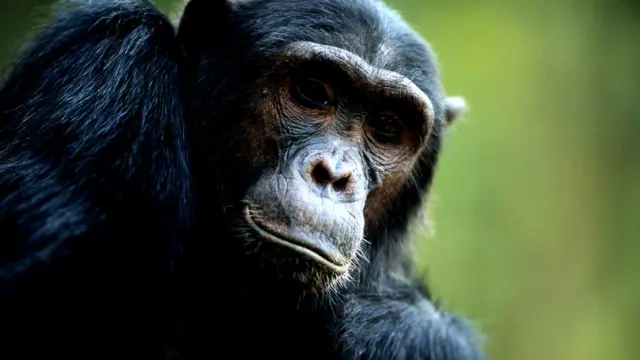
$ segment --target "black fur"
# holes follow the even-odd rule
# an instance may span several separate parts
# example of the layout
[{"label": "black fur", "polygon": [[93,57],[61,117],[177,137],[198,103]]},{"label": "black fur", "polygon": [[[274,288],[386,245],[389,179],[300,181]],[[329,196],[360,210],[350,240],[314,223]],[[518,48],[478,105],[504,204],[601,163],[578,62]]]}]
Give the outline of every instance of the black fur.
[{"label": "black fur", "polygon": [[[219,356],[321,359],[393,359],[482,360],[472,332],[463,320],[441,311],[413,280],[406,231],[428,192],[439,151],[444,122],[443,98],[433,58],[419,38],[389,9],[374,0],[252,0],[230,6],[217,0],[191,0],[177,35],[169,20],[146,1],[86,0],[59,12],[20,53],[0,90],[0,359],[75,358],[199,359]],[[385,222],[367,230],[367,257],[353,283],[332,293],[306,297],[276,282],[268,284],[231,231],[233,215],[240,210],[231,202],[243,193],[256,175],[235,168],[234,130],[251,106],[255,83],[268,68],[268,55],[293,40],[307,40],[343,47],[374,64],[406,75],[433,99],[438,122],[413,177],[394,204]]]}]

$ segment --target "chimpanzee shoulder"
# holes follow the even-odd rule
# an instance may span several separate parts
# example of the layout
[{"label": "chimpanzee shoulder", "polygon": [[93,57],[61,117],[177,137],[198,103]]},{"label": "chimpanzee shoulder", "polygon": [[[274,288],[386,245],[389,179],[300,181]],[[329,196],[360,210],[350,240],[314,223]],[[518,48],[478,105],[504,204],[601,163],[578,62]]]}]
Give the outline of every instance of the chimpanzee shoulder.
[{"label": "chimpanzee shoulder", "polygon": [[[167,292],[176,237],[186,220],[189,181],[178,72],[180,54],[173,27],[163,14],[147,1],[125,1],[88,0],[66,2],[33,36],[21,50],[5,74],[0,90],[0,278],[0,357],[8,359],[29,358],[44,354],[72,358],[98,358],[126,354],[162,355],[170,320]],[[100,331],[114,334],[120,341],[102,338]],[[139,332],[150,334],[152,341],[135,339]],[[27,339],[40,345],[23,347]],[[155,302],[155,309],[144,307]]]}]

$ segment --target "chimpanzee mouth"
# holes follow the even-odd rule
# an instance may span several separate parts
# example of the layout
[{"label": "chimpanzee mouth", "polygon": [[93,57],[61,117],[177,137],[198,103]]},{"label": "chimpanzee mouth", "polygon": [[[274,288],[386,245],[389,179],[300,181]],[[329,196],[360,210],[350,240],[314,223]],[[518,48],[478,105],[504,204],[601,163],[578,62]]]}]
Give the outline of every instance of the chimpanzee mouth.
[{"label": "chimpanzee mouth", "polygon": [[336,273],[342,274],[348,271],[348,264],[341,264],[330,254],[326,251],[314,245],[312,241],[306,241],[295,239],[291,237],[277,234],[272,230],[252,217],[250,207],[246,206],[243,211],[245,220],[251,229],[263,238],[277,244],[288,248],[308,258],[308,259],[323,265]]}]

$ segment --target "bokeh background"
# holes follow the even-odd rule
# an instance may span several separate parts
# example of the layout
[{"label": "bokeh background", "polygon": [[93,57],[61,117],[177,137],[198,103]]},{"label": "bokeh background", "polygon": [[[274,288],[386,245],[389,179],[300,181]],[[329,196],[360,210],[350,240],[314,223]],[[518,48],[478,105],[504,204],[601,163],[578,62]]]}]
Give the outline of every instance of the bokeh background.
[{"label": "bokeh background", "polygon": [[[449,133],[429,207],[433,232],[416,231],[420,247],[415,256],[445,306],[470,318],[486,334],[485,347],[490,360],[640,360],[640,225],[640,175],[640,2],[632,0],[481,0],[388,0],[411,24],[431,42],[441,64],[444,84],[449,94],[465,95],[471,110]],[[50,0],[0,0],[0,63],[7,64],[33,27],[48,15]],[[182,1],[157,1],[165,11]]]}]

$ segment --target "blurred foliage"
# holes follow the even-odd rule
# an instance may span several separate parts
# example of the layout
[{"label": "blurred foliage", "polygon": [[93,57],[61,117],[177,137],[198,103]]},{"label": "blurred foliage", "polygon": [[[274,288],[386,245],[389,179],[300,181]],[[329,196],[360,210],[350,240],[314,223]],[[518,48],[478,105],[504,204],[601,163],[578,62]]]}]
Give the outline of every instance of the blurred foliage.
[{"label": "blurred foliage", "polygon": [[[469,317],[485,332],[487,352],[491,360],[561,360],[640,359],[640,306],[640,226],[633,222],[640,217],[640,11],[637,1],[575,0],[483,0],[388,0],[422,34],[431,42],[441,64],[444,84],[449,94],[462,94],[469,100],[470,111],[449,133],[429,207],[435,235],[417,231],[420,245],[416,257],[445,306]],[[0,61],[7,63],[31,29],[48,12],[48,0],[1,0],[0,5]],[[162,1],[166,9],[176,1]]]}]

